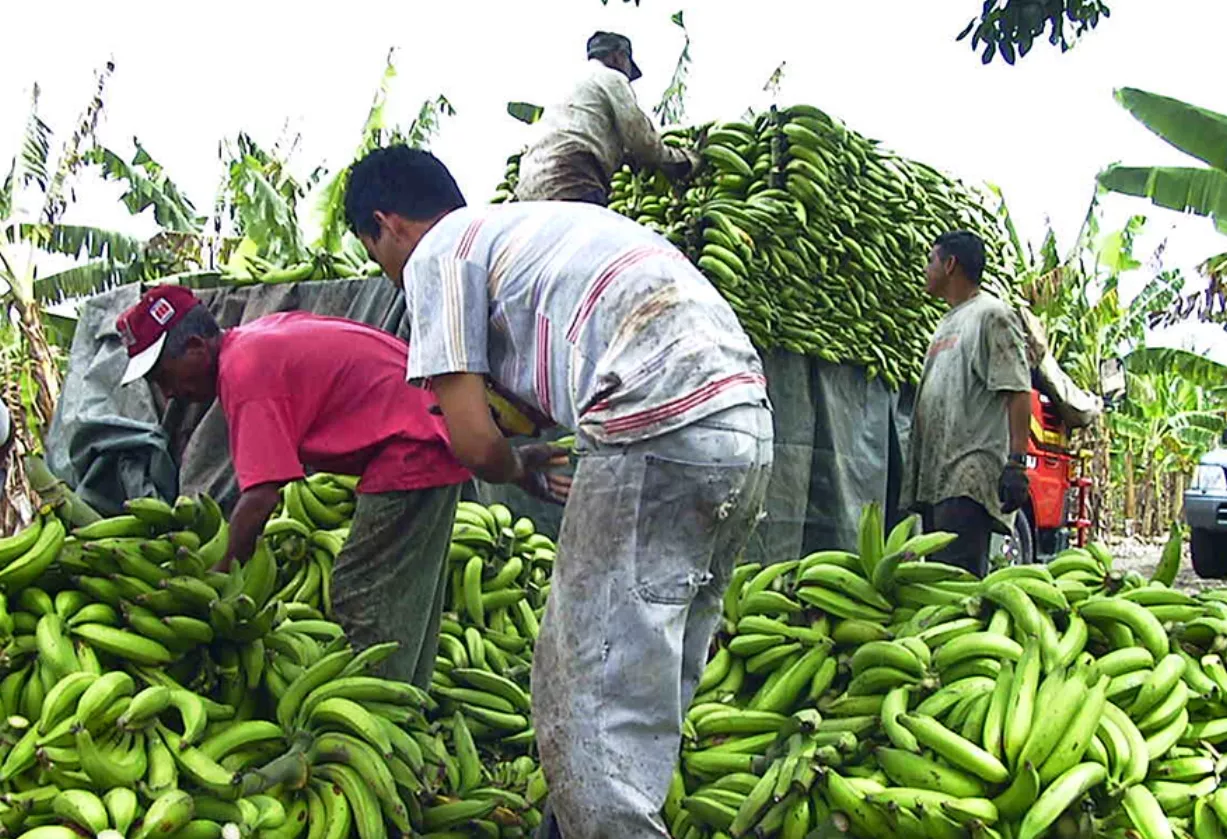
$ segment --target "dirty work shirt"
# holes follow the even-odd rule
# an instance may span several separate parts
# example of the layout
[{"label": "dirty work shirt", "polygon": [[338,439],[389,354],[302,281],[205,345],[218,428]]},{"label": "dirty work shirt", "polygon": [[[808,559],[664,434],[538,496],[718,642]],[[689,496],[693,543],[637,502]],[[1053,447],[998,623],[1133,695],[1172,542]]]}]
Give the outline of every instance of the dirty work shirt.
[{"label": "dirty work shirt", "polygon": [[538,128],[538,137],[521,159],[516,195],[519,200],[579,200],[595,191],[607,192],[611,177],[628,159],[642,167],[654,168],[687,160],[681,151],[664,145],[653,124],[640,108],[627,76],[592,58],[587,63],[583,76],[562,102],[546,109]]},{"label": "dirty work shirt", "polygon": [[982,291],[949,311],[940,322],[928,350],[915,407],[910,444],[909,466],[902,493],[906,506],[934,504],[948,498],[969,497],[982,505],[994,519],[1008,528],[1010,523],[1001,510],[997,487],[1009,448],[1008,397],[1013,393],[1030,391],[1031,379],[1025,356],[1024,336],[1011,310],[999,300]]},{"label": "dirty work shirt", "polygon": [[357,489],[361,493],[382,493],[452,485],[468,480],[468,472],[452,457],[443,417],[429,413],[436,403],[432,395],[404,382],[404,362],[409,346],[388,333],[359,323],[301,312],[268,315],[224,333],[218,363],[218,396],[229,427],[230,446],[240,491],[262,483],[291,481],[304,477],[304,464],[318,470],[363,476]]},{"label": "dirty work shirt", "polygon": [[407,310],[414,345],[408,361],[408,379],[419,383],[433,376],[462,372],[488,375],[517,398],[567,429],[578,430],[602,444],[624,444],[655,437],[735,405],[768,404],[761,362],[728,304],[678,250],[657,234],[607,209],[586,204],[531,202],[457,209],[442,219],[424,236],[409,259],[404,272]]}]

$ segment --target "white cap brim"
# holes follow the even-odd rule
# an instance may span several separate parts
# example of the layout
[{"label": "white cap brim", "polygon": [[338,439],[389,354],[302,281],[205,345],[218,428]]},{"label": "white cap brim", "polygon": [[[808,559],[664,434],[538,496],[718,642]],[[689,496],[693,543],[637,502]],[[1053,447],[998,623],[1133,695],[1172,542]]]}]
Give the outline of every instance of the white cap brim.
[{"label": "white cap brim", "polygon": [[130,357],[123,377],[120,385],[126,385],[143,378],[151,371],[158,361],[166,339],[166,334],[163,334],[149,347],[134,356]]}]

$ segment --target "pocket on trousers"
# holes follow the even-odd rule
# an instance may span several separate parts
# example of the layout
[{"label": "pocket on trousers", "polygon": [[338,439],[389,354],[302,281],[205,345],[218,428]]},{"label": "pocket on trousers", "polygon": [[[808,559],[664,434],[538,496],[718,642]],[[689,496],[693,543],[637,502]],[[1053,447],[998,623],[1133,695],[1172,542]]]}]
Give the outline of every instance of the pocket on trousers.
[{"label": "pocket on trousers", "polygon": [[635,522],[634,584],[637,594],[646,602],[662,605],[685,605],[692,601],[701,588],[713,581],[712,559],[721,523],[734,514],[751,467],[744,465],[717,466],[676,461],[653,454],[646,454]]}]

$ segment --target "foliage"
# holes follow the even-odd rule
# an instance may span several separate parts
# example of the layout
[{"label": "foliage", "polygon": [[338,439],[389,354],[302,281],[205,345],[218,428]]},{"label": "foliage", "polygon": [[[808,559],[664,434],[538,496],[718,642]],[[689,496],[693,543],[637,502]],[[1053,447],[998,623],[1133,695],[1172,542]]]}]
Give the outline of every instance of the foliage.
[{"label": "foliage", "polygon": [[691,61],[690,51],[691,41],[684,22],[683,11],[678,11],[671,16],[671,22],[682,30],[684,37],[684,44],[669,85],[664,92],[660,102],[654,107],[653,112],[659,119],[662,126],[666,126],[680,124],[685,118],[685,98]]},{"label": "foliage", "polygon": [[1099,175],[1099,183],[1106,190],[1149,199],[1158,206],[1211,217],[1220,231],[1227,232],[1227,116],[1174,99],[1131,88],[1124,88],[1116,92],[1117,100],[1151,131],[1176,148],[1206,164],[1208,168],[1186,167],[1129,167],[1113,165]]},{"label": "foliage", "polygon": [[[431,141],[438,132],[444,117],[455,116],[455,111],[449,100],[442,94],[423,102],[414,120],[404,129],[389,119],[386,113],[387,101],[391,83],[396,77],[395,50],[390,50],[387,56],[385,69],[362,130],[361,138],[353,157],[355,161],[376,148],[402,143],[418,148],[428,148]],[[347,247],[346,236],[350,239],[349,248],[357,243],[349,234],[345,223],[343,202],[348,172],[348,166],[336,173],[322,188],[318,204],[321,221],[321,233],[313,247],[329,253],[339,253]]]},{"label": "foliage", "polygon": [[1079,37],[1097,26],[1101,19],[1111,16],[1109,7],[1099,0],[986,0],[982,12],[970,21],[957,38],[961,41],[971,36],[971,49],[978,50],[982,44],[981,61],[987,65],[998,55],[1010,66],[1029,53],[1037,39],[1047,36],[1049,43],[1064,52],[1073,47]]}]

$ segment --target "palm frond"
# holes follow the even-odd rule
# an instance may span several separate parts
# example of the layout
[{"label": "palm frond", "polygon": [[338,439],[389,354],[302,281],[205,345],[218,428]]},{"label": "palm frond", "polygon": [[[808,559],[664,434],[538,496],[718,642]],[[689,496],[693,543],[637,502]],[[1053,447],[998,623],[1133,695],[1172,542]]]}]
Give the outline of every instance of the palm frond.
[{"label": "palm frond", "polygon": [[103,259],[89,261],[49,276],[36,278],[34,282],[34,298],[43,304],[55,304],[70,299],[92,295],[142,279],[139,269]]},{"label": "palm frond", "polygon": [[41,250],[70,256],[75,258],[108,259],[114,262],[128,262],[140,257],[144,249],[143,240],[117,232],[89,226],[54,224],[22,224],[11,226],[7,231],[9,242],[23,241],[32,243]]},{"label": "palm frond", "polygon": [[156,222],[163,227],[178,232],[197,233],[201,228],[201,221],[196,215],[195,208],[135,138],[137,152],[130,163],[108,148],[97,146],[85,154],[87,162],[100,166],[105,179],[126,183],[128,189],[120,198],[132,214],[139,214],[152,206]]},{"label": "palm frond", "polygon": [[1157,206],[1214,218],[1220,226],[1227,224],[1227,172],[1216,169],[1203,169],[1183,167],[1129,167],[1113,165],[1098,176],[1099,183],[1106,190],[1132,196],[1148,198]]}]

